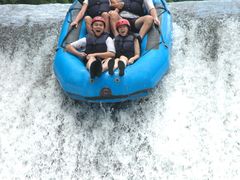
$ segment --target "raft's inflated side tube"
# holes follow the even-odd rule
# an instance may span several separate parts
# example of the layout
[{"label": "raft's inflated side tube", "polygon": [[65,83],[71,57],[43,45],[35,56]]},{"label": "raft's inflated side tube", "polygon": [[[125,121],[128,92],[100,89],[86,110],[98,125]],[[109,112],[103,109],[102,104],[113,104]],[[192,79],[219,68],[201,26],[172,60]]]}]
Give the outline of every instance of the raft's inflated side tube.
[{"label": "raft's inflated side tube", "polygon": [[70,25],[71,21],[75,18],[81,7],[81,4],[76,0],[72,5],[69,10],[64,21],[59,39],[56,55],[54,61],[53,67],[56,77],[65,93],[75,100],[81,100],[91,102],[120,102],[128,100],[133,100],[148,95],[149,91],[156,87],[163,76],[169,69],[169,63],[172,39],[172,20],[165,0],[153,0],[161,22],[161,26],[157,28],[153,27],[150,31],[144,38],[141,45],[141,57],[132,65],[127,66],[125,70],[125,75],[119,78],[118,71],[116,69],[113,76],[109,75],[108,72],[104,72],[100,77],[96,77],[92,83],[90,80],[90,75],[82,60],[64,50],[64,46],[68,43],[72,42],[86,35],[85,21],[80,22],[79,29],[71,30]]}]

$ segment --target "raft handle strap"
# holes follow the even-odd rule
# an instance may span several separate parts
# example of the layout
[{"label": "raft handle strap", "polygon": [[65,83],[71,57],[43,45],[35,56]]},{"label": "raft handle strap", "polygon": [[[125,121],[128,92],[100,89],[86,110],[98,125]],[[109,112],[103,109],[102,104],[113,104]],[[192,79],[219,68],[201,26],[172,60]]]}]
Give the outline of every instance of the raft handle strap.
[{"label": "raft handle strap", "polygon": [[61,47],[64,48],[66,47],[63,45],[65,41],[69,35],[75,27],[72,26],[72,28],[71,26],[64,38],[61,44]]},{"label": "raft handle strap", "polygon": [[162,3],[164,7],[165,11],[166,11],[170,14],[171,14],[169,10],[167,9],[166,4],[162,1],[164,0],[161,0]]},{"label": "raft handle strap", "polygon": [[167,11],[167,10],[162,7],[156,7],[156,9],[163,9],[163,10],[158,16],[158,18],[161,17],[162,14],[169,11]]},{"label": "raft handle strap", "polygon": [[157,43],[154,45],[143,54],[142,54],[141,58],[142,57],[144,56],[151,51],[152,49],[161,44],[163,44],[165,48],[168,48],[168,46],[165,42],[163,38],[163,36],[160,29],[158,25],[155,24],[155,29],[156,27],[160,35],[162,40]]},{"label": "raft handle strap", "polygon": [[[75,27],[70,27],[70,28],[62,41],[61,45],[59,45],[61,46],[57,48],[56,51],[58,51],[60,47],[65,48],[65,46],[63,46],[64,43],[67,38],[72,31]],[[70,17],[70,21],[68,20],[66,21],[70,24],[72,21],[72,13],[70,13],[74,10],[79,10],[82,8],[70,8],[67,13],[68,16],[68,13]]]},{"label": "raft handle strap", "polygon": [[142,57],[146,55],[148,53],[154,48],[162,43],[161,41],[159,42],[154,45],[143,54],[140,56]]},{"label": "raft handle strap", "polygon": [[72,8],[68,10],[67,14],[69,14],[70,18],[70,22],[68,19],[68,23],[71,23],[73,21],[72,18],[72,13],[71,12],[75,10],[79,10],[80,12],[81,8]]},{"label": "raft handle strap", "polygon": [[168,46],[165,42],[164,37],[163,39],[163,35],[161,31],[161,30],[158,25],[155,24],[155,29],[156,27],[160,35],[162,40],[161,43],[163,43],[163,44],[167,49],[168,47]]}]

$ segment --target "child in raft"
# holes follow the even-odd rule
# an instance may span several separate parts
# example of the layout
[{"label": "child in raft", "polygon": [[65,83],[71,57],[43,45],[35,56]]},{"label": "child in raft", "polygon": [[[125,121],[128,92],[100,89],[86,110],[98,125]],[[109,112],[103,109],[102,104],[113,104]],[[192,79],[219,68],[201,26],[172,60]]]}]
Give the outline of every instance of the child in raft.
[{"label": "child in raft", "polygon": [[[92,34],[88,34],[87,37],[82,38],[66,46],[66,50],[71,53],[85,60],[87,69],[89,69],[90,73],[90,78],[93,79],[97,76],[100,76],[103,71],[107,70],[108,66],[108,62],[111,58],[115,57],[115,50],[114,43],[112,39],[109,35],[109,34],[104,32],[105,25],[106,27],[105,20],[100,16],[96,16],[96,17],[92,19],[92,23],[91,24],[93,32],[93,36]],[[86,48],[85,52],[81,52],[77,50],[79,49],[83,49]]]},{"label": "child in raft", "polygon": [[134,34],[130,32],[130,24],[128,20],[124,19],[120,19],[116,24],[116,28],[118,32],[118,34],[115,38],[114,43],[116,51],[116,59],[110,59],[108,62],[108,70],[110,75],[113,75],[114,71],[114,69],[119,68],[119,76],[123,76],[125,71],[125,67],[130,64],[133,64],[140,56],[140,46],[139,42],[137,38]]}]

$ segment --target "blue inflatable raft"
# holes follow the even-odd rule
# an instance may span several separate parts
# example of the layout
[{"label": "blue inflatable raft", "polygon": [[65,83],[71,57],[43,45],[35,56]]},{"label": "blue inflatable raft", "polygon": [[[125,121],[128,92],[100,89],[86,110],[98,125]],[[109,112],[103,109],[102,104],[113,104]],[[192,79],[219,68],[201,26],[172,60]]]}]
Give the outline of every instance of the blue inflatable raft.
[{"label": "blue inflatable raft", "polygon": [[144,38],[141,44],[141,57],[132,65],[128,66],[125,70],[125,75],[121,77],[118,76],[118,70],[115,70],[115,74],[111,76],[105,71],[100,77],[96,77],[92,83],[90,80],[90,75],[82,60],[75,56],[65,51],[64,48],[67,44],[86,36],[85,22],[81,21],[77,29],[71,29],[70,24],[76,17],[82,5],[76,0],[75,0],[69,9],[64,22],[62,28],[57,47],[56,54],[53,65],[54,72],[59,83],[65,93],[73,99],[91,102],[122,102],[122,101],[138,99],[149,94],[148,93],[156,87],[169,68],[169,63],[172,39],[172,22],[171,15],[167,7],[165,0],[153,0],[161,23],[160,27],[156,27],[154,26]]}]

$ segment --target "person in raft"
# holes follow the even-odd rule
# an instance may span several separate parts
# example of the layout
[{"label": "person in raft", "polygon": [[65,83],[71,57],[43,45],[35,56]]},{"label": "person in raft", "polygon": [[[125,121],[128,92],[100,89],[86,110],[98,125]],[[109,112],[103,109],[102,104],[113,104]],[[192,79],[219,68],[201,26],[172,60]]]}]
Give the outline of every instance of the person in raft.
[{"label": "person in raft", "polygon": [[[69,44],[66,47],[66,51],[67,51],[81,58],[85,59],[87,68],[90,72],[90,78],[92,79],[96,77],[96,76],[100,76],[103,71],[107,70],[108,66],[108,62],[111,58],[115,57],[115,48],[113,39],[109,36],[109,34],[104,32],[105,24],[105,20],[100,16],[98,16],[94,18],[93,17],[91,25],[93,31],[93,35],[89,34],[87,36]],[[77,50],[79,49],[83,49],[86,48],[85,52],[81,52]]]},{"label": "person in raft", "polygon": [[85,16],[85,19],[84,17],[86,24],[87,32],[91,34],[93,33],[91,25],[92,19],[93,18],[97,16],[101,16],[105,21],[105,32],[109,32],[109,16],[108,12],[110,11],[110,4],[109,0],[79,0],[79,1],[82,5],[81,9],[78,14],[74,21],[70,24],[72,27],[76,27],[78,26],[78,22]]},{"label": "person in raft", "polygon": [[[144,38],[145,34],[149,31],[153,24],[153,23],[157,25],[158,27],[160,24],[160,22],[158,18],[157,12],[152,0],[111,0],[111,6],[115,8],[115,9],[109,12],[111,24],[111,29],[114,35],[115,36],[119,35],[116,29],[116,25],[115,25],[118,20],[122,18],[127,19],[130,23],[131,27],[131,31],[139,34],[140,41]],[[144,9],[145,7],[148,13],[149,14],[144,14]]]},{"label": "person in raft", "polygon": [[116,59],[110,59],[108,62],[108,70],[110,75],[114,75],[113,74],[114,69],[119,68],[119,76],[123,76],[124,75],[125,67],[129,64],[133,64],[140,56],[140,47],[139,42],[136,36],[131,32],[130,31],[130,24],[128,20],[124,19],[119,19],[116,24],[116,28],[118,32],[118,34],[115,38],[114,42],[116,50]]}]

